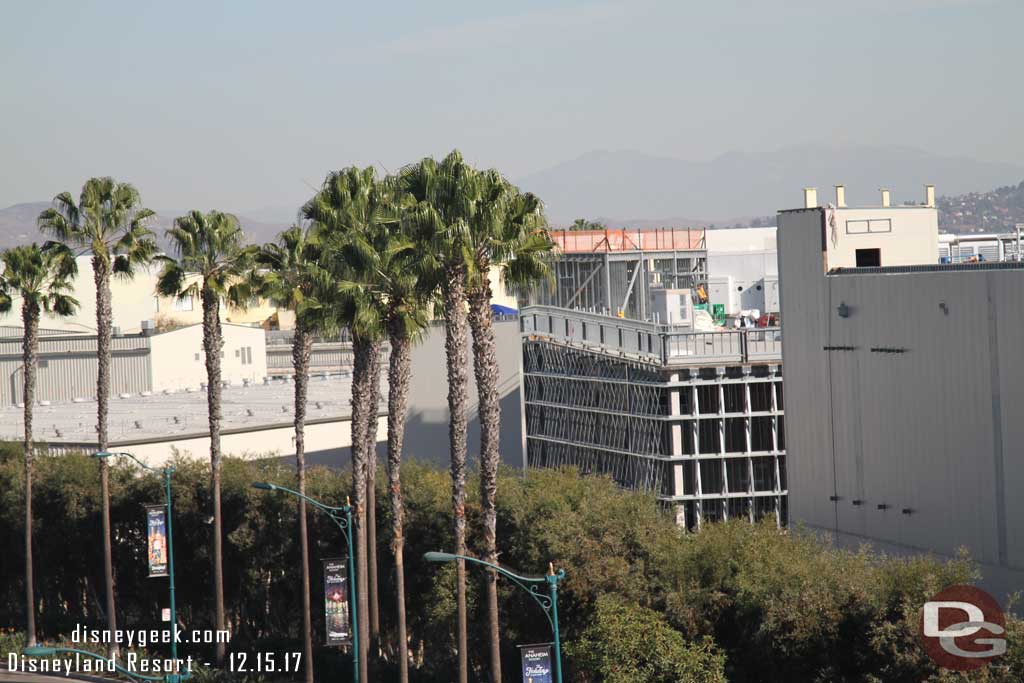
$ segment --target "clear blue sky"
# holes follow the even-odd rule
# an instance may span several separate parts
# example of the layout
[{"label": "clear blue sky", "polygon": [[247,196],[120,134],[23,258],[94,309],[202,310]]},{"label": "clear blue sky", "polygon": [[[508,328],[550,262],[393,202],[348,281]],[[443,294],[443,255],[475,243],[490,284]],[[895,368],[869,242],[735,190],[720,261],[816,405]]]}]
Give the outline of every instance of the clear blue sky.
[{"label": "clear blue sky", "polygon": [[62,189],[77,191],[85,177],[103,174],[133,181],[153,208],[291,209],[305,199],[330,168],[373,163],[389,168],[456,147],[481,165],[495,166],[513,178],[596,149],[630,149],[684,159],[707,159],[731,150],[757,151],[816,141],[917,146],[935,153],[1018,163],[1024,157],[1023,2],[1019,0],[756,0],[593,2],[315,2],[61,2],[4,2],[0,27],[0,205],[48,199]]}]

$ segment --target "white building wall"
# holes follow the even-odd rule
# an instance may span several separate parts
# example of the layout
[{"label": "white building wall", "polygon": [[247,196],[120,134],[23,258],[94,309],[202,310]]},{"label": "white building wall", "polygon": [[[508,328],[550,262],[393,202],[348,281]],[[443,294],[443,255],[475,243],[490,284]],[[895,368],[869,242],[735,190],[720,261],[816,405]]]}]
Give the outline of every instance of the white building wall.
[{"label": "white building wall", "polygon": [[739,228],[708,230],[705,237],[707,249],[707,270],[709,281],[709,298],[712,304],[724,304],[727,314],[737,314],[742,310],[757,309],[761,311],[778,312],[777,295],[778,264],[775,227],[759,228]]},{"label": "white building wall", "polygon": [[[238,457],[261,457],[293,455],[295,451],[294,440],[294,427],[290,424],[278,424],[250,430],[227,430],[222,434],[221,443],[222,452],[226,455]],[[111,445],[129,450],[149,466],[160,466],[173,458],[176,453],[192,459],[209,460],[210,440],[208,435],[194,434],[160,440],[150,440],[137,442],[125,441]],[[305,434],[305,447],[312,464],[343,464],[342,459],[336,454],[351,447],[351,421],[346,417],[333,420],[322,420],[307,424]],[[387,418],[383,416],[378,418],[377,442],[386,440]],[[317,453],[330,454],[327,459],[319,457]]]},{"label": "white building wall", "polygon": [[[153,385],[153,391],[197,389],[207,381],[202,338],[202,324],[196,324],[151,337]],[[261,328],[222,323],[222,331],[224,342],[221,368],[223,381],[239,385],[245,380],[259,383],[267,375],[265,333]]]},{"label": "white building wall", "polygon": [[[828,260],[830,268],[856,266],[856,249],[877,248],[881,249],[881,266],[891,266],[933,264],[938,263],[938,221],[936,208],[909,206],[885,207],[821,209],[826,215]],[[860,232],[864,230],[884,228],[886,220],[891,225],[891,232]]]},{"label": "white building wall", "polygon": [[[138,270],[131,279],[114,275],[111,279],[112,325],[126,334],[139,332],[143,320],[155,320],[178,325],[188,325],[201,322],[202,316],[201,303],[198,297],[179,301],[172,297],[157,296],[156,285],[161,266],[155,264]],[[96,300],[91,255],[82,255],[77,258],[78,273],[73,283],[73,295],[80,303],[75,315],[65,318],[43,314],[40,327],[89,334],[96,334]],[[262,301],[248,309],[242,310],[221,306],[221,320],[239,323],[262,322],[274,314],[277,309]],[[10,313],[0,315],[0,325],[21,326],[20,309],[16,306]],[[289,329],[293,324],[293,317],[284,311],[281,323],[282,329]]]}]

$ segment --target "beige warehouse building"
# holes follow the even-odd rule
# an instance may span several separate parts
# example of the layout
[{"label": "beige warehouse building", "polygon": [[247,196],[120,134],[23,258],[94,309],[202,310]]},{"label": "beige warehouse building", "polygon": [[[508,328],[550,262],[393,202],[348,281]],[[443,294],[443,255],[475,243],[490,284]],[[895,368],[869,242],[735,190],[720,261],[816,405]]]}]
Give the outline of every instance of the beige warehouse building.
[{"label": "beige warehouse building", "polygon": [[[150,393],[200,390],[206,380],[205,357],[202,346],[202,325],[194,324],[165,333],[120,335],[112,338],[111,395],[116,397],[122,394],[139,395]],[[39,364],[37,378],[37,400],[52,402],[95,400],[97,365],[97,339],[95,335],[48,333],[39,339]],[[223,380],[231,384],[262,382],[267,375],[265,332],[262,328],[224,323],[222,327],[224,343],[222,361]],[[7,328],[10,336],[0,339],[0,406],[22,403],[23,377],[21,332],[10,334],[17,328]]]}]

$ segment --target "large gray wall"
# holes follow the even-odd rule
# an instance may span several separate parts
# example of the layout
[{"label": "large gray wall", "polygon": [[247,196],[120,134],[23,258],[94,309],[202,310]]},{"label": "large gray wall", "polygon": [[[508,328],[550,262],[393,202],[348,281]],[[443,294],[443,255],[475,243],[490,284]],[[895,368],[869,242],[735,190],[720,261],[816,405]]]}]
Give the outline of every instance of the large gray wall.
[{"label": "large gray wall", "polygon": [[[983,585],[1004,597],[1007,590],[1024,588],[1024,455],[1024,358],[1019,351],[1024,329],[1024,270],[941,270],[825,275],[821,252],[822,213],[818,210],[780,214],[780,273],[784,330],[784,373],[791,519],[831,533],[847,546],[868,541],[895,552],[934,552],[948,557],[964,546],[982,566]],[[848,315],[839,317],[839,305],[845,303]]]},{"label": "large gray wall", "polygon": [[[405,457],[447,468],[449,461],[446,358],[444,346],[445,330],[442,325],[434,325],[413,351],[410,396],[405,438]],[[499,386],[501,412],[500,450],[503,464],[522,466],[522,437],[519,375],[521,348],[517,319],[494,322],[499,368]],[[468,438],[470,467],[475,467],[479,456],[480,426],[477,414],[477,392],[470,359],[469,371],[470,417]],[[348,447],[310,454],[310,462],[318,464],[348,464],[350,456]],[[383,459],[386,452],[386,430],[382,427],[378,433],[378,455]],[[382,382],[386,391],[386,365],[382,369]]]},{"label": "large gray wall", "polygon": [[[410,406],[405,441],[408,457],[443,465],[448,465],[448,430],[447,383],[444,342],[445,331],[443,326],[433,326],[424,340],[413,352],[413,373],[410,397]],[[517,320],[494,322],[499,369],[499,392],[501,399],[500,451],[504,463],[518,466],[522,465],[522,440],[519,373],[522,349]],[[470,408],[469,441],[470,462],[477,461],[479,453],[480,427],[477,411],[477,391],[471,361],[468,370],[470,381]]]}]

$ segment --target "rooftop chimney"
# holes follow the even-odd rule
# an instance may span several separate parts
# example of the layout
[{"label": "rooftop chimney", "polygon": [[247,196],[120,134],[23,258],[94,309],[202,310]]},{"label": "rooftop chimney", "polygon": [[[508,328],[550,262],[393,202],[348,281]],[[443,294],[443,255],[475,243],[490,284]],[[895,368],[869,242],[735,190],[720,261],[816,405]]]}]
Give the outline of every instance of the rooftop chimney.
[{"label": "rooftop chimney", "polygon": [[882,207],[890,207],[891,203],[890,196],[890,191],[885,188],[880,188],[881,193]]},{"label": "rooftop chimney", "polygon": [[835,186],[836,206],[840,208],[846,207],[845,190],[845,186],[840,184]]},{"label": "rooftop chimney", "polygon": [[810,187],[804,187],[804,202],[805,208],[814,208],[818,207],[817,192],[816,188]]},{"label": "rooftop chimney", "polygon": [[925,206],[930,207],[935,207],[935,189],[934,185],[926,184],[925,187]]}]

